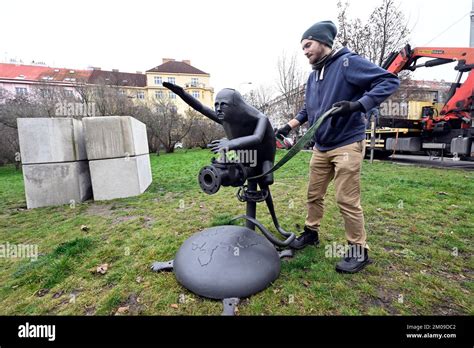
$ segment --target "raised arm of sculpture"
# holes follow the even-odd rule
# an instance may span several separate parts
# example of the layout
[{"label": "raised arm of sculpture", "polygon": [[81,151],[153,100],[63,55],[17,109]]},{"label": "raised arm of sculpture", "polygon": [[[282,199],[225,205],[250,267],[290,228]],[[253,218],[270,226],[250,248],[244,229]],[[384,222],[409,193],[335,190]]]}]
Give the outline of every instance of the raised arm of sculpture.
[{"label": "raised arm of sculpture", "polygon": [[199,100],[195,98],[190,94],[184,91],[184,90],[181,86],[177,85],[167,82],[163,82],[163,86],[167,88],[176,94],[185,102],[192,108],[205,116],[218,123],[222,125],[222,122],[217,116],[215,111],[208,107],[202,104]]}]

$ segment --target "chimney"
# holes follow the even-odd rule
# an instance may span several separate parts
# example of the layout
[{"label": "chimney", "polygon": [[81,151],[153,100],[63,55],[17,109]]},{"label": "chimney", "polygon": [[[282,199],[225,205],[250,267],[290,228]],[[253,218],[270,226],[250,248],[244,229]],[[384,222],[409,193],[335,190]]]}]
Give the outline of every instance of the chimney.
[{"label": "chimney", "polygon": [[169,58],[162,58],[162,64],[172,61],[175,61],[175,59]]},{"label": "chimney", "polygon": [[119,72],[119,69],[112,69],[112,72]]},{"label": "chimney", "polygon": [[92,67],[92,70],[99,70],[100,72],[101,68],[102,67]]},{"label": "chimney", "polygon": [[182,62],[186,64],[191,65],[191,61],[189,60],[183,60]]},{"label": "chimney", "polygon": [[143,72],[141,71],[136,71],[136,74],[143,74]]}]

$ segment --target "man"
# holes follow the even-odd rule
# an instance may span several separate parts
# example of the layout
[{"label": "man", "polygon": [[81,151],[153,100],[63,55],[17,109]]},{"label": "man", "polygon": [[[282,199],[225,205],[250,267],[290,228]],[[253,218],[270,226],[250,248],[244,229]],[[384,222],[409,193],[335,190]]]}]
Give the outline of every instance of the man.
[{"label": "man", "polygon": [[323,114],[332,107],[337,107],[331,119],[323,123],[315,133],[313,153],[310,164],[310,175],[307,199],[307,214],[304,231],[290,246],[296,249],[301,249],[308,245],[315,245],[319,243],[318,233],[324,209],[324,197],[330,181],[334,179],[337,203],[344,220],[348,245],[346,254],[336,266],[336,270],[340,272],[355,273],[361,270],[369,263],[363,212],[360,202],[360,171],[365,149],[365,122],[361,112],[366,112],[377,106],[398,89],[399,81],[396,76],[343,47],[337,50],[332,49],[337,30],[333,22],[324,20],[313,25],[303,35],[301,41],[303,51],[314,71],[310,75],[307,82],[304,106],[297,116],[276,132],[277,137],[286,136],[292,129],[308,121],[311,126]]}]

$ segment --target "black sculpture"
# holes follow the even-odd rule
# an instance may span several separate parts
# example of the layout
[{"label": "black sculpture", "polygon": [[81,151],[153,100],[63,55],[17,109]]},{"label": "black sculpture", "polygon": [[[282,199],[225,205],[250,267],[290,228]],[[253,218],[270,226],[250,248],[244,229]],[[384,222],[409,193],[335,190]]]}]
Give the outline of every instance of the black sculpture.
[{"label": "black sculpture", "polygon": [[[280,228],[275,212],[269,186],[273,183],[273,173],[265,174],[273,168],[276,149],[276,141],[273,129],[267,117],[258,110],[245,102],[238,91],[231,89],[223,89],[217,94],[215,102],[215,111],[205,106],[179,86],[165,82],[164,86],[176,94],[195,110],[223,126],[227,138],[213,141],[208,145],[214,153],[222,153],[219,160],[213,159],[211,165],[204,167],[199,174],[199,182],[203,191],[208,194],[215,194],[221,185],[240,187],[237,196],[239,200],[247,203],[246,214],[238,216],[233,220],[242,218],[246,220],[246,227],[228,225],[210,228],[194,235],[181,246],[174,260],[166,262],[155,262],[152,266],[153,271],[170,270],[174,268],[177,280],[184,286],[199,295],[211,298],[224,300],[224,314],[233,314],[233,309],[239,298],[248,296],[264,289],[279,276],[280,268],[279,258],[293,256],[292,250],[284,250],[278,253],[275,246],[281,249],[287,246],[295,239],[295,235]],[[256,202],[266,202],[274,224],[277,230],[286,240],[278,239],[256,219]],[[256,156],[256,162],[244,161],[227,161],[224,154],[231,150],[253,151]],[[268,240],[254,232],[255,226],[261,231]]]}]

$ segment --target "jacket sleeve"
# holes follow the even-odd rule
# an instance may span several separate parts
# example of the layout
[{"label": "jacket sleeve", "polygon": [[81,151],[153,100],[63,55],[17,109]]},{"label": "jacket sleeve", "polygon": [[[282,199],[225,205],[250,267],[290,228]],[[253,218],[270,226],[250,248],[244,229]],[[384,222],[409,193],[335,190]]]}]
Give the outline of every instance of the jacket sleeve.
[{"label": "jacket sleeve", "polygon": [[361,103],[365,112],[379,105],[398,89],[400,82],[398,77],[375,64],[364,58],[358,55],[352,55],[348,60],[343,71],[346,81],[351,84],[362,88],[366,91],[358,101]]},{"label": "jacket sleeve", "polygon": [[306,102],[303,106],[303,107],[299,112],[295,118],[296,119],[301,123],[299,124],[301,124],[305,123],[308,119],[308,117],[306,107]]}]

